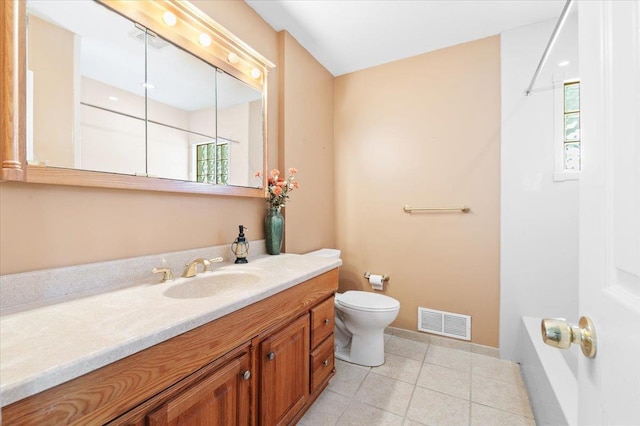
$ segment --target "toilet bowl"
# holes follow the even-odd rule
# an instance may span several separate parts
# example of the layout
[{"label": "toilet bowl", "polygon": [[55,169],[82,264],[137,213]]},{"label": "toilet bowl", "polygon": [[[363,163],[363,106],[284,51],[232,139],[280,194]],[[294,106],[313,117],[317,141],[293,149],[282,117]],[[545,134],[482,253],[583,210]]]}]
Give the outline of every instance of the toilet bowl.
[{"label": "toilet bowl", "polygon": [[384,364],[384,329],[396,319],[401,304],[397,300],[384,295],[361,291],[348,291],[342,294],[337,293],[335,299],[335,357],[348,362],[365,366],[378,366]]}]

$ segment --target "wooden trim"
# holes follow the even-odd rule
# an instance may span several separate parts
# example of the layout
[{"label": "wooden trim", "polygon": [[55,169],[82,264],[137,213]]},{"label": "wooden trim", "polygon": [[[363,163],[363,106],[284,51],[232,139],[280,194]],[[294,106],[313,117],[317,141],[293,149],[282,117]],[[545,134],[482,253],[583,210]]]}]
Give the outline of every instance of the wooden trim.
[{"label": "wooden trim", "polygon": [[0,160],[1,166],[0,181],[9,180],[24,180],[26,176],[23,167],[26,163],[25,144],[26,94],[24,88],[26,83],[25,38],[25,19],[26,7],[24,1],[12,0],[1,0],[0,5],[0,26],[1,30],[0,47],[2,74],[0,89],[1,108],[0,119],[1,136],[0,143]]},{"label": "wooden trim", "polygon": [[253,188],[225,185],[215,185],[206,183],[140,176],[124,175],[83,170],[36,166],[29,165],[27,169],[30,183],[65,185],[125,189],[205,194],[226,195],[243,197],[264,198],[266,191],[262,188]]},{"label": "wooden trim", "polygon": [[240,344],[249,341],[266,329],[302,314],[337,290],[338,282],[338,269],[336,268],[289,289],[197,328],[75,379],[2,408],[2,419],[4,425],[87,424],[103,424],[114,419],[232,350]]}]

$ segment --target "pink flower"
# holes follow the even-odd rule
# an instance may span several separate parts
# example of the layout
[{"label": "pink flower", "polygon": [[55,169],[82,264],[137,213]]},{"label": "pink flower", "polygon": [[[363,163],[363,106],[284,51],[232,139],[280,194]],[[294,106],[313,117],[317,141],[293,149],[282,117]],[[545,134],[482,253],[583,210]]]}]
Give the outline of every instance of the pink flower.
[{"label": "pink flower", "polygon": [[280,173],[278,169],[274,169],[272,170],[271,170],[270,174],[273,179],[274,177],[274,179],[278,177]]},{"label": "pink flower", "polygon": [[299,183],[296,181],[293,182],[293,187],[297,189],[299,188]]},{"label": "pink flower", "polygon": [[261,177],[262,175],[261,171],[257,171],[254,173],[254,177]]},{"label": "pink flower", "polygon": [[276,196],[280,196],[282,193],[282,188],[280,186],[276,186],[273,188],[273,192]]},{"label": "pink flower", "polygon": [[289,168],[288,170],[291,175],[293,175],[297,173],[298,171],[297,169],[292,167],[293,168]]}]

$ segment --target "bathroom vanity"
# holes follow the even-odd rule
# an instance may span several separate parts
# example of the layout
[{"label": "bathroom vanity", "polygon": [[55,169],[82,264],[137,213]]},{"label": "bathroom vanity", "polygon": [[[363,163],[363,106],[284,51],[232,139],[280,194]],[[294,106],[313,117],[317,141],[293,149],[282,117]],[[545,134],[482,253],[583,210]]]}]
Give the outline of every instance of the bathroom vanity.
[{"label": "bathroom vanity", "polygon": [[[249,424],[270,425],[295,423],[319,395],[335,372],[333,355],[334,294],[338,287],[338,261],[293,255],[264,257],[247,266],[227,265],[189,281],[179,278],[174,282],[141,286],[69,302],[79,309],[82,304],[95,304],[86,308],[99,310],[120,300],[132,300],[147,296],[148,309],[132,312],[127,320],[132,322],[130,328],[156,327],[152,337],[128,336],[118,347],[111,342],[104,348],[92,348],[104,365],[62,383],[9,403],[2,408],[2,420],[5,425],[50,424],[166,425],[171,424],[218,425]],[[15,379],[9,356],[13,348],[3,353],[3,404],[17,396],[12,391],[25,392],[64,373],[70,366],[55,366],[52,374],[46,366]],[[207,279],[223,276],[227,272],[258,276],[255,282],[245,282],[243,288],[216,295],[169,297],[171,290],[186,285],[206,284]],[[3,317],[3,338],[20,339],[20,335],[8,333],[30,317],[36,323],[41,320],[37,312],[53,308],[46,307]],[[148,338],[162,341],[110,363],[105,360],[126,347],[133,347],[126,341],[139,339],[149,342]],[[57,349],[42,344],[41,354],[32,354],[27,347],[24,356],[33,360],[40,357],[45,364],[48,350],[55,359],[56,352],[64,350],[65,342],[59,342]],[[96,336],[70,337],[69,345],[82,346],[82,340],[100,339],[108,330],[96,330]],[[176,318],[165,323],[159,318],[170,318],[182,310],[188,319]],[[90,361],[75,360],[77,373]],[[155,314],[158,324],[154,326],[145,325]],[[118,334],[119,321],[114,320],[114,334]],[[178,334],[163,341],[165,332]],[[198,325],[182,333],[178,330]],[[51,311],[43,316],[51,319]]]}]

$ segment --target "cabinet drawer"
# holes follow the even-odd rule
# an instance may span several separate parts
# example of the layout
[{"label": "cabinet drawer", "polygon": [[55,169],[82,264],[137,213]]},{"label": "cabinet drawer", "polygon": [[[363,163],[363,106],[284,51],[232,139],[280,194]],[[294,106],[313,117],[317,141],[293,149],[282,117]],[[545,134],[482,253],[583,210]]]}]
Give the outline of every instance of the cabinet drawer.
[{"label": "cabinet drawer", "polygon": [[312,352],[310,357],[311,367],[311,380],[310,384],[312,394],[316,389],[316,388],[324,382],[334,369],[334,338],[332,334],[324,341]]},{"label": "cabinet drawer", "polygon": [[334,327],[334,297],[330,297],[330,298],[311,309],[311,348],[314,348],[318,345],[328,336],[333,333]]}]

